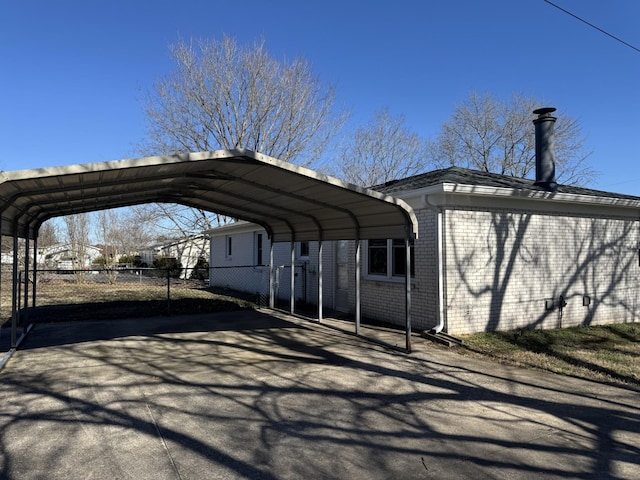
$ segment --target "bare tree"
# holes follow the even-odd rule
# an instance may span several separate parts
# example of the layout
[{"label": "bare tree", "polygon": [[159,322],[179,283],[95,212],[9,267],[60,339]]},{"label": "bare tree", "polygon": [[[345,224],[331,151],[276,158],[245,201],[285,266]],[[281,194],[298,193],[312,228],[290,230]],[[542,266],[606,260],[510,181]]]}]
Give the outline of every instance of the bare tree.
[{"label": "bare tree", "polygon": [[70,245],[72,266],[76,273],[76,279],[80,280],[84,277],[81,271],[84,269],[87,257],[87,250],[86,248],[89,243],[89,216],[86,212],[73,215],[64,216],[64,224],[66,228],[66,236]]},{"label": "bare tree", "polygon": [[[119,257],[123,255],[133,255],[141,249],[141,247],[146,246],[150,240],[156,236],[156,231],[150,217],[138,214],[138,207],[133,208],[115,209],[100,211],[96,213],[95,232],[96,236],[105,248],[105,254],[109,255],[113,255],[113,261],[117,262]],[[105,256],[105,263],[109,263],[108,259]]]},{"label": "bare tree", "polygon": [[58,234],[58,230],[57,225],[52,219],[42,224],[38,233],[38,245],[41,247],[45,247],[54,245],[59,243]]},{"label": "bare tree", "polygon": [[231,219],[218,214],[176,204],[147,204],[132,207],[132,219],[145,219],[135,225],[147,224],[149,228],[144,236],[142,231],[140,236],[149,239],[158,237],[175,238],[180,237],[185,238],[191,235],[197,234],[223,224],[228,223]]},{"label": "bare tree", "polygon": [[345,181],[364,186],[371,186],[418,173],[424,170],[427,166],[427,144],[425,140],[405,127],[403,116],[393,116],[385,109],[376,113],[367,125],[356,129],[341,150],[340,160],[335,163],[338,171],[334,173]]},{"label": "bare tree", "polygon": [[[439,168],[453,165],[511,176],[525,178],[535,176],[535,130],[532,123],[534,117],[533,110],[548,104],[537,99],[514,94],[508,101],[500,101],[488,94],[471,93],[468,99],[456,107],[451,117],[443,126],[437,138],[430,146],[430,156]],[[580,184],[584,185],[594,180],[598,174],[585,162],[590,153],[585,150],[585,141],[578,121],[562,112],[558,112],[555,127],[556,172],[560,183],[573,185]]]},{"label": "bare tree", "polygon": [[116,274],[114,267],[117,261],[118,250],[116,246],[117,230],[117,217],[114,210],[103,210],[96,213],[96,224],[97,236],[102,244],[102,266],[105,270],[107,280],[110,284],[114,284],[116,279]]},{"label": "bare tree", "polygon": [[[146,112],[148,123],[148,141],[140,150],[145,154],[172,154],[193,151],[244,148],[299,164],[309,165],[318,159],[331,139],[343,125],[345,116],[333,112],[334,87],[324,84],[314,75],[308,62],[301,58],[290,61],[280,61],[270,56],[263,41],[258,41],[251,47],[240,46],[233,38],[225,36],[220,40],[207,39],[188,43],[180,41],[171,46],[171,55],[176,67],[172,74],[159,80],[146,98]],[[219,220],[201,212],[189,212],[188,219],[206,219],[209,227]],[[194,225],[186,224],[183,228],[193,230]]]},{"label": "bare tree", "polygon": [[152,239],[157,237],[158,231],[151,218],[141,214],[135,208],[129,208],[119,212],[116,233],[116,244],[123,253],[130,255],[139,252],[141,248],[147,246]]}]

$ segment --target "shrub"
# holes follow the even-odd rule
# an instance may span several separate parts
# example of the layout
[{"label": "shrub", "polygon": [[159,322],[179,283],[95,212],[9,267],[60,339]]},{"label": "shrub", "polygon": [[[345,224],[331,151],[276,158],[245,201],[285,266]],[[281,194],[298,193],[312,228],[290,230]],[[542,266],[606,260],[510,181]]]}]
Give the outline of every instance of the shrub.
[{"label": "shrub", "polygon": [[176,258],[172,257],[156,257],[151,264],[154,269],[160,270],[159,275],[160,276],[166,275],[167,269],[169,273],[169,277],[174,278],[179,278],[182,270],[182,265]]},{"label": "shrub", "polygon": [[133,255],[123,255],[119,257],[118,262],[118,263],[122,264],[133,265],[135,266],[135,261],[136,257]]},{"label": "shrub", "polygon": [[199,280],[203,281],[209,279],[209,262],[203,257],[199,257],[191,273],[190,278]]}]

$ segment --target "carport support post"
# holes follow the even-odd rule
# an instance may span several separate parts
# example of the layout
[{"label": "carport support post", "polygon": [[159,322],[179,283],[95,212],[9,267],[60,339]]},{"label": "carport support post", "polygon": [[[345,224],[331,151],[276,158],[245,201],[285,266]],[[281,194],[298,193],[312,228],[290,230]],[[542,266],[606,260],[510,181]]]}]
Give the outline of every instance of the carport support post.
[{"label": "carport support post", "polygon": [[167,292],[167,312],[166,310],[167,315],[169,315],[171,310],[171,303],[170,288],[171,284],[170,277],[170,270],[168,266],[166,272]]},{"label": "carport support post", "polygon": [[273,241],[270,241],[270,251],[269,256],[270,254],[269,266],[270,264],[269,273],[269,308],[275,308],[275,279],[274,252]]},{"label": "carport support post", "polygon": [[321,237],[318,241],[318,322],[322,321],[323,315],[323,259],[322,261],[323,253],[323,242]]},{"label": "carport support post", "polygon": [[292,237],[291,244],[291,266],[290,289],[290,313],[293,314],[295,313],[295,237]]},{"label": "carport support post", "polygon": [[[1,283],[2,285],[1,279],[2,273],[1,275],[2,269],[2,265],[0,260],[0,315],[5,312],[4,311],[1,306],[2,290]],[[0,217],[0,244],[2,239],[2,233],[1,235],[2,229],[2,223],[1,214]],[[0,316],[0,320],[2,317]]]},{"label": "carport support post", "polygon": [[30,254],[29,256],[30,236],[28,232],[25,239],[25,259],[24,282],[24,310],[23,327],[23,333],[26,332],[27,325],[29,322],[29,284]]},{"label": "carport support post", "polygon": [[32,287],[32,307],[36,307],[36,297],[37,275],[37,261],[38,239],[36,235],[33,242],[34,245],[33,248],[34,249],[33,260]]},{"label": "carport support post", "polygon": [[405,239],[406,264],[405,277],[405,286],[406,292],[405,301],[406,323],[406,347],[407,353],[411,353],[411,281],[411,253],[410,248],[411,248],[409,235],[407,235]]},{"label": "carport support post", "polygon": [[360,252],[361,243],[358,232],[355,241],[355,331],[356,335],[360,335],[361,311],[361,304],[360,279],[361,281]]},{"label": "carport support post", "polygon": [[16,348],[17,344],[17,319],[18,311],[17,313],[18,290],[18,240],[17,227],[14,223],[13,248],[13,253],[12,286],[11,328],[11,348]]}]

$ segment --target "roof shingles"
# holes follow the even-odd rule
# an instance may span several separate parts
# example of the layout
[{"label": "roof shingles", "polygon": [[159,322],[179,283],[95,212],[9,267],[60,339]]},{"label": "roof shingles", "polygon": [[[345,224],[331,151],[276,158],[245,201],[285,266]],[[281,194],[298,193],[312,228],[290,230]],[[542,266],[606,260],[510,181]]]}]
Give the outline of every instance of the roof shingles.
[{"label": "roof shingles", "polygon": [[[542,187],[534,185],[534,180],[514,177],[498,174],[467,169],[453,166],[445,169],[436,170],[397,180],[393,180],[370,188],[370,189],[389,195],[395,195],[402,192],[424,188],[444,183],[449,183],[463,185],[496,187],[535,191],[545,191]],[[614,193],[567,185],[558,184],[557,192],[571,194],[636,200],[640,200],[640,197]]]}]

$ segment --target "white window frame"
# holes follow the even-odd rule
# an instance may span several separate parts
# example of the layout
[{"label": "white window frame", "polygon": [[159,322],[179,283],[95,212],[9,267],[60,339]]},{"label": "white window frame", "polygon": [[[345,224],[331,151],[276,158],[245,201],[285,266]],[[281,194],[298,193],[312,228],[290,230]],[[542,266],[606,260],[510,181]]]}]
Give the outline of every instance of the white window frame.
[{"label": "white window frame", "polygon": [[[297,258],[302,259],[309,259],[310,253],[310,242],[306,241],[306,242],[297,242]],[[303,244],[304,243],[307,245],[307,249],[306,253],[303,253],[302,243]]]},{"label": "white window frame", "polygon": [[[405,275],[393,275],[394,245],[393,246],[394,239],[384,239],[386,242],[386,273],[382,274],[370,273],[370,268],[369,264],[370,260],[369,241],[368,240],[364,242],[364,253],[363,270],[364,268],[363,277],[368,280],[392,282],[400,283],[405,281]],[[415,243],[411,241],[411,253],[414,264],[413,272],[410,277],[415,280]],[[402,239],[403,245],[404,249],[404,239]],[[397,241],[400,239],[395,239]]]},{"label": "white window frame", "polygon": [[225,235],[225,258],[230,260],[232,258],[233,248],[233,236],[229,235]]},{"label": "white window frame", "polygon": [[265,260],[265,236],[263,232],[255,232],[254,237],[254,266],[265,266],[264,258]]}]

